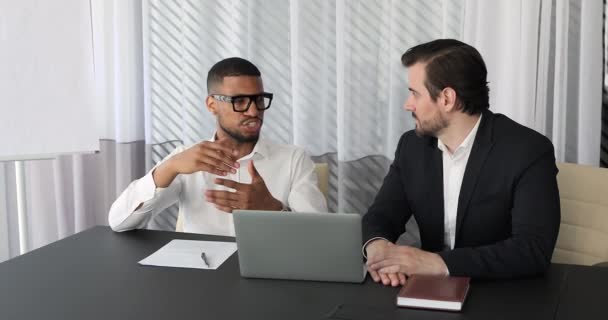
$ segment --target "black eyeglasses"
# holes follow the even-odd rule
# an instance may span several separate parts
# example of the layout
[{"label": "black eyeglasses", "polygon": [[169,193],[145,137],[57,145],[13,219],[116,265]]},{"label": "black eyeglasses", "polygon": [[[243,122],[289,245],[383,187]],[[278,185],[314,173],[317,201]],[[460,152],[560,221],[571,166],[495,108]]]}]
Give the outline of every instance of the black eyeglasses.
[{"label": "black eyeglasses", "polygon": [[256,109],[262,111],[270,108],[273,97],[272,93],[263,92],[259,94],[253,95],[245,95],[229,96],[217,94],[211,94],[210,96],[218,100],[231,103],[235,112],[247,112],[251,105],[253,101],[255,101]]}]

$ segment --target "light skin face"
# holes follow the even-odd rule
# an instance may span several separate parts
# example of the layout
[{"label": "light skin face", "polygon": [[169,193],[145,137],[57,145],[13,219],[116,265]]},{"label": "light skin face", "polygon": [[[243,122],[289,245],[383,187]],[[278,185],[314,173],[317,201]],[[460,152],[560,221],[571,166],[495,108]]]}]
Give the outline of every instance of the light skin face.
[{"label": "light skin face", "polygon": [[404,110],[412,112],[412,116],[416,119],[416,126],[415,131],[420,136],[432,136],[437,137],[441,134],[443,130],[449,126],[448,120],[442,106],[443,101],[442,93],[434,102],[424,83],[426,76],[425,68],[426,64],[420,63],[416,63],[408,68],[409,89],[410,93],[404,105]]},{"label": "light skin face", "polygon": [[457,95],[455,90],[450,87],[443,88],[433,100],[425,85],[426,76],[425,63],[416,63],[408,68],[409,89],[410,93],[404,105],[404,110],[412,112],[412,116],[416,119],[416,133],[420,136],[432,136],[437,138],[445,144],[449,152],[453,153],[466,137],[478,121],[480,114],[468,114],[462,111],[458,106]]}]

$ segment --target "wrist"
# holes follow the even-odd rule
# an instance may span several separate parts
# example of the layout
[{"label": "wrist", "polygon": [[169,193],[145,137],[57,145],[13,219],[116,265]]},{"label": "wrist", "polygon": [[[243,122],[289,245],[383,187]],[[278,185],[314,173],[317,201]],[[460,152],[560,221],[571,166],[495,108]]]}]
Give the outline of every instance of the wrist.
[{"label": "wrist", "polygon": [[178,166],[176,166],[175,161],[173,158],[170,158],[159,167],[160,169],[162,166],[162,170],[168,175],[176,176],[181,173],[178,170]]},{"label": "wrist", "polygon": [[379,238],[381,239],[376,239],[372,241],[368,244],[368,247],[372,247],[388,245],[389,241],[383,238]]},{"label": "wrist", "polygon": [[268,210],[273,211],[283,211],[284,207],[281,201],[278,200],[274,198],[271,198],[271,199],[269,202]]},{"label": "wrist", "polygon": [[383,238],[378,238],[368,242],[364,247],[363,249],[364,253],[364,256],[367,257],[370,251],[374,251],[374,249],[381,246],[385,246],[389,241]]},{"label": "wrist", "polygon": [[291,212],[291,208],[289,206],[282,204],[281,205],[281,210],[279,211],[286,212]]},{"label": "wrist", "polygon": [[169,163],[170,159],[156,167],[153,172],[152,175],[156,187],[163,188],[167,187],[176,177],[178,173],[174,171],[171,167],[171,163]]},{"label": "wrist", "polygon": [[439,254],[435,253],[433,253],[437,262],[436,264],[437,266],[437,274],[442,275],[448,276],[450,275],[449,270],[443,259]]}]

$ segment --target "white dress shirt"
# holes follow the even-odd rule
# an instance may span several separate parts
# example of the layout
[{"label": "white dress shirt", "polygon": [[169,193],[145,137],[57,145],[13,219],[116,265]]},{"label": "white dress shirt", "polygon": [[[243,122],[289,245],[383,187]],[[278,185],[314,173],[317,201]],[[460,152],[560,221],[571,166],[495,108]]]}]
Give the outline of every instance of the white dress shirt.
[{"label": "white dress shirt", "polygon": [[481,119],[481,115],[476,124],[471,131],[463,141],[456,149],[452,155],[449,151],[447,147],[442,141],[438,139],[438,148],[442,151],[443,169],[444,216],[444,243],[446,249],[453,249],[455,243],[456,223],[457,217],[458,201],[462,182],[466,167]]},{"label": "white dress shirt", "polygon": [[[183,219],[184,232],[231,236],[235,235],[232,214],[221,211],[205,200],[204,192],[209,189],[214,190],[228,190],[226,187],[214,184],[214,179],[219,177],[242,183],[252,183],[248,170],[248,162],[252,160],[272,196],[296,212],[328,212],[325,198],[319,189],[313,162],[303,149],[293,146],[272,143],[260,138],[251,153],[238,160],[240,165],[235,174],[230,173],[226,176],[219,176],[205,172],[178,175],[167,188],[157,188],[152,175],[154,168],[143,177],[132,182],[113,204],[109,213],[109,224],[114,231],[122,231],[139,228],[145,228],[151,218],[175,202],[179,202],[179,209]],[[188,148],[182,146],[177,148],[157,165]],[[135,210],[142,203],[141,209]]]}]

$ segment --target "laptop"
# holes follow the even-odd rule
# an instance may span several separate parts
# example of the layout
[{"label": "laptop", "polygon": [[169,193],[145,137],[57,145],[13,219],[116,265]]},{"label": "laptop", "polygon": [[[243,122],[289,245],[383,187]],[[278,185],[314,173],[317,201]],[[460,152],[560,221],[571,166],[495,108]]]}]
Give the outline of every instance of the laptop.
[{"label": "laptop", "polygon": [[261,278],[324,281],[362,283],[366,273],[361,250],[362,244],[361,215],[357,214],[309,213],[245,210],[235,210],[233,213],[240,270],[241,276],[251,278]]}]

